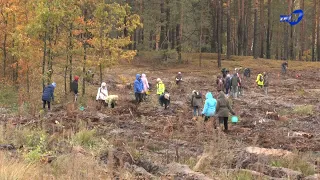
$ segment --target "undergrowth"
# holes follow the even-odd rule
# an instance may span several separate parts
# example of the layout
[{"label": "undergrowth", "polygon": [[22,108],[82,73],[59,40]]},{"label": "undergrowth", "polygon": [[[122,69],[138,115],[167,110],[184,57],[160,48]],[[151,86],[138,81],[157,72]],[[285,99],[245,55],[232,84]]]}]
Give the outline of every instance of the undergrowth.
[{"label": "undergrowth", "polygon": [[293,108],[293,113],[297,114],[298,115],[313,115],[314,111],[314,106],[312,105],[300,105],[302,106],[297,106]]},{"label": "undergrowth", "polygon": [[85,130],[82,130],[77,133],[73,136],[73,143],[76,145],[78,145],[86,147],[91,148],[96,145],[96,141],[95,136],[96,131],[94,130],[89,130],[83,129]]},{"label": "undergrowth", "polygon": [[18,111],[18,100],[19,98],[18,93],[15,87],[11,86],[1,86],[0,89],[0,107],[8,108],[11,112],[15,112]]},{"label": "undergrowth", "polygon": [[277,167],[282,167],[290,169],[301,172],[302,174],[306,176],[315,174],[315,168],[306,160],[309,159],[313,159],[313,157],[299,154],[297,154],[292,156],[274,159],[271,163],[272,166]]}]

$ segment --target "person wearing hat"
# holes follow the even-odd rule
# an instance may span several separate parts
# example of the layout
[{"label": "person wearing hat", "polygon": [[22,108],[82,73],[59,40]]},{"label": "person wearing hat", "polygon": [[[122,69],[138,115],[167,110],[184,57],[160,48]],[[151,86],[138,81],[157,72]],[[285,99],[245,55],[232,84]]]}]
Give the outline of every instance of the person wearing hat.
[{"label": "person wearing hat", "polygon": [[102,104],[106,107],[107,105],[106,100],[108,96],[108,92],[106,83],[104,82],[102,83],[100,88],[98,88],[97,97],[96,95],[96,100]]},{"label": "person wearing hat", "polygon": [[258,75],[256,81],[256,82],[258,86],[258,87],[263,88],[264,84],[264,79],[262,78],[264,78],[263,74],[265,73],[261,73],[259,74]]},{"label": "person wearing hat", "polygon": [[201,93],[195,90],[193,90],[192,93],[191,101],[191,105],[193,108],[193,119],[196,120],[199,115],[200,117],[200,109],[203,103],[203,101]]},{"label": "person wearing hat", "polygon": [[143,88],[143,83],[141,79],[141,75],[139,74],[136,75],[136,80],[134,82],[134,90],[136,102],[138,105],[141,101],[142,103],[142,95],[144,91]]},{"label": "person wearing hat", "polygon": [[175,81],[176,79],[176,84],[179,85],[182,80],[182,73],[180,72],[178,72],[178,76],[177,74]]},{"label": "person wearing hat", "polygon": [[226,68],[222,68],[221,72],[224,79],[225,78],[226,78],[228,70]]},{"label": "person wearing hat", "polygon": [[71,84],[71,91],[73,92],[74,96],[75,100],[74,98],[75,103],[77,101],[78,91],[78,84],[79,76],[75,76],[74,79],[74,80]]},{"label": "person wearing hat", "polygon": [[146,100],[147,93],[150,87],[149,86],[148,80],[147,79],[146,74],[142,74],[141,78],[143,85],[143,89],[144,91],[142,97],[143,95],[143,100]]},{"label": "person wearing hat", "polygon": [[54,81],[53,83],[45,87],[43,91],[42,98],[43,104],[43,108],[44,110],[46,108],[46,104],[48,104],[48,109],[50,112],[51,108],[51,100],[54,101],[54,90],[56,86],[56,84]]},{"label": "person wearing hat", "polygon": [[165,109],[167,109],[169,107],[170,101],[170,95],[168,91],[166,89],[162,95],[161,94],[159,98],[160,104],[161,106],[165,105]]},{"label": "person wearing hat", "polygon": [[204,121],[207,122],[210,118],[214,116],[216,111],[217,100],[216,100],[211,92],[207,92],[206,94],[206,98],[203,110],[202,112],[202,116],[205,117]]}]

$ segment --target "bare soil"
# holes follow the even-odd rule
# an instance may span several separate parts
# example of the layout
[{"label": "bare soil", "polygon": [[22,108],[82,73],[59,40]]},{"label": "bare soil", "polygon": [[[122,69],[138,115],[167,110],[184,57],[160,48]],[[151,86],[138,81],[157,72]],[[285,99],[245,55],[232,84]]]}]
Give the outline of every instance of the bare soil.
[{"label": "bare soil", "polygon": [[[168,172],[168,164],[175,162],[189,165],[191,169],[208,146],[213,147],[222,143],[221,139],[231,144],[225,146],[238,153],[232,157],[232,164],[227,168],[249,168],[259,161],[263,163],[262,159],[244,152],[244,148],[250,146],[257,146],[263,148],[272,148],[292,151],[320,153],[320,120],[319,116],[320,100],[319,70],[301,71],[291,71],[285,76],[280,75],[276,70],[269,72],[270,87],[268,96],[264,95],[263,91],[255,86],[256,73],[247,79],[243,79],[245,88],[244,95],[232,101],[232,106],[241,121],[236,124],[230,124],[230,131],[226,133],[214,130],[210,122],[204,123],[202,119],[192,120],[192,109],[190,105],[190,95],[193,89],[199,90],[204,94],[208,91],[212,91],[216,97],[215,79],[217,74],[199,70],[200,71],[183,72],[183,83],[179,86],[175,86],[174,79],[176,72],[172,70],[145,71],[140,68],[121,67],[111,70],[104,78],[109,87],[109,93],[119,95],[118,105],[113,109],[105,108],[97,112],[94,102],[83,111],[76,109],[72,116],[68,116],[66,105],[55,105],[52,112],[46,113],[44,121],[37,117],[2,117],[2,121],[6,122],[7,126],[38,126],[42,127],[51,134],[64,134],[69,131],[78,131],[80,120],[86,122],[88,127],[96,129],[99,135],[106,139],[114,145],[114,156],[117,160],[116,166],[124,167],[126,163],[142,168],[147,171],[140,174],[141,178],[162,177]],[[118,77],[119,73],[129,82],[133,82],[136,73],[144,72],[153,86],[153,91],[146,102],[142,102],[139,106],[134,104],[134,97],[133,90],[118,84],[126,84]],[[169,109],[159,106],[155,87],[157,77],[162,79],[171,95],[171,103]],[[312,114],[295,113],[294,108],[311,104],[314,108]],[[265,175],[281,178],[285,176],[272,168],[266,169]],[[101,154],[97,159],[104,163],[108,164],[108,154]],[[270,118],[266,115],[266,111],[279,113],[279,119]],[[313,137],[293,136],[294,132],[310,133]],[[214,177],[210,173],[202,172],[210,177]],[[295,74],[303,75],[297,78]]]}]

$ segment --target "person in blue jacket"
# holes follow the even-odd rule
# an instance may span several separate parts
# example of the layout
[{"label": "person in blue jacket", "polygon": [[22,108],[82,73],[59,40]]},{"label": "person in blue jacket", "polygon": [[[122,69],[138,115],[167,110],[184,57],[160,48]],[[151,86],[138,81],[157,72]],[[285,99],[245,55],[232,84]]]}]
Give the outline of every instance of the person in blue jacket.
[{"label": "person in blue jacket", "polygon": [[54,101],[54,90],[56,86],[56,84],[54,81],[53,83],[45,87],[43,93],[42,98],[43,104],[43,108],[44,110],[47,103],[48,105],[48,110],[50,110],[51,109],[50,104],[51,100]]},{"label": "person in blue jacket", "polygon": [[217,102],[216,98],[215,100],[211,92],[207,92],[206,94],[206,98],[204,106],[202,113],[202,116],[205,116],[204,122],[205,120],[205,122],[209,120],[209,118],[214,116],[215,114]]},{"label": "person in blue jacket", "polygon": [[143,87],[143,83],[141,79],[141,75],[139,74],[136,75],[136,80],[134,82],[134,91],[137,105],[138,104],[142,101],[142,99]]}]

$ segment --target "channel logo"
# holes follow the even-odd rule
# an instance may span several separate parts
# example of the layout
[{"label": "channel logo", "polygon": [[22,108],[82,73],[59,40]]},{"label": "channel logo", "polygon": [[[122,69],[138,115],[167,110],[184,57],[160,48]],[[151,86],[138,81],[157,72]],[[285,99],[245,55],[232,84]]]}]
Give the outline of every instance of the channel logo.
[{"label": "channel logo", "polygon": [[297,25],[303,18],[304,14],[303,10],[299,9],[298,10],[294,10],[291,14],[292,15],[280,15],[280,22],[286,22],[290,24],[292,26]]}]

